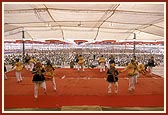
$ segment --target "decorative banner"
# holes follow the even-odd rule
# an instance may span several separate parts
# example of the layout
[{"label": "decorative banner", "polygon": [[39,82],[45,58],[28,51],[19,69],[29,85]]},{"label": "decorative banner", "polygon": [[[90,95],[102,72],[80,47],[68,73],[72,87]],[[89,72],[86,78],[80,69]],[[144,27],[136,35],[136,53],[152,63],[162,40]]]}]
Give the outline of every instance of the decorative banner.
[{"label": "decorative banner", "polygon": [[74,40],[75,43],[79,45],[83,43],[88,42],[87,40]]}]

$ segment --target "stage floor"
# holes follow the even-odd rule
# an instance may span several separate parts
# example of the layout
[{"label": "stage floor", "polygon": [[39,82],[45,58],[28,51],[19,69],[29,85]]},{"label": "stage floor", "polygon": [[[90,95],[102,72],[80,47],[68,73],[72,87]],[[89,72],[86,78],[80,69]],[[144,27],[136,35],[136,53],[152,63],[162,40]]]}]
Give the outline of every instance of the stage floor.
[{"label": "stage floor", "polygon": [[[15,72],[13,71],[7,72],[8,80],[4,80],[4,108],[6,111],[15,110],[31,109],[38,110],[36,109],[47,110],[59,110],[64,106],[100,106],[101,108],[105,107],[101,110],[125,110],[125,108],[130,108],[127,110],[138,110],[142,110],[142,108],[147,108],[152,111],[155,107],[155,110],[163,110],[164,104],[164,78],[157,75],[151,75],[146,74],[146,76],[142,75],[138,78],[138,84],[136,84],[136,90],[132,93],[128,93],[128,79],[126,73],[119,74],[119,89],[118,95],[115,95],[113,91],[112,94],[108,94],[107,91],[108,84],[106,81],[106,73],[104,72],[100,73],[98,69],[87,69],[83,72],[84,71],[79,71],[79,73],[76,69],[60,68],[55,70],[56,74],[56,79],[57,89],[55,93],[53,89],[51,81],[47,81],[47,94],[43,93],[42,89],[39,89],[39,97],[37,101],[34,101],[33,97],[34,89],[34,85],[32,82],[32,75],[30,71],[24,70],[22,74],[24,80],[20,83],[16,83]],[[138,107],[141,109],[134,109]],[[107,109],[112,108],[114,109]]]}]

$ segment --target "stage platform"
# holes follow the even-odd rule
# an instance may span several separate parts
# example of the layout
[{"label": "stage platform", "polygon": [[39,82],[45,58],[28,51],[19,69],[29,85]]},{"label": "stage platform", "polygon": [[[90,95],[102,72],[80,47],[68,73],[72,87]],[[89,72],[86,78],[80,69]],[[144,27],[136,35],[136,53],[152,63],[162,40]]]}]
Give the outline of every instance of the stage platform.
[{"label": "stage platform", "polygon": [[[31,72],[24,69],[22,75],[24,80],[20,83],[16,83],[15,71],[9,71],[7,74],[9,80],[4,80],[4,110],[7,111],[13,111],[11,110],[18,111],[26,110],[41,111],[39,110],[46,111],[64,111],[63,107],[75,107],[71,109],[73,110],[76,106],[78,111],[94,111],[94,107],[100,108],[95,110],[102,111],[135,111],[164,111],[164,77],[159,76],[154,74],[150,76],[147,72],[145,75],[140,74],[140,76],[138,79],[138,84],[136,84],[136,90],[132,93],[128,93],[128,77],[126,73],[119,74],[119,91],[116,96],[113,91],[112,94],[108,94],[107,91],[108,84],[106,80],[106,72],[99,72],[99,69],[85,69],[85,71],[77,71],[76,69],[62,68],[55,69],[56,77],[57,90],[54,92],[51,81],[47,81],[47,94],[43,93],[42,89],[39,89],[39,97],[37,101],[34,101],[33,97],[34,89],[34,85],[32,82],[32,76]],[[90,106],[92,108],[86,108]]]}]

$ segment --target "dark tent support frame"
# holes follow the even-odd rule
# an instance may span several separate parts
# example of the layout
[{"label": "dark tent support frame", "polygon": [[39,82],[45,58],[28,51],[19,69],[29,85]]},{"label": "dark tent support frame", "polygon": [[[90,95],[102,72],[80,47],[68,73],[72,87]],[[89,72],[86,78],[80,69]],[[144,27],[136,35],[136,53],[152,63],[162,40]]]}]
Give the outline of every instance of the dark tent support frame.
[{"label": "dark tent support frame", "polygon": [[136,44],[136,40],[135,42],[136,38],[136,33],[134,33],[134,39],[133,37],[134,41],[134,42],[133,46],[134,44],[133,51],[133,57],[135,57]]},{"label": "dark tent support frame", "polygon": [[22,61],[24,62],[25,56],[25,48],[24,37],[25,39],[24,33],[24,29],[22,32],[22,38],[23,50],[23,55],[22,53],[23,57]]}]

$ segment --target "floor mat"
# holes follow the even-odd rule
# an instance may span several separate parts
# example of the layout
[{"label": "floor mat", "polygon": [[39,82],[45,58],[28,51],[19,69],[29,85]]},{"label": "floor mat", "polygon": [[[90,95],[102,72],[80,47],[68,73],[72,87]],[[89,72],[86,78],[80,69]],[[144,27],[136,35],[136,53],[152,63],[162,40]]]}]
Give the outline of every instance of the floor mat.
[{"label": "floor mat", "polygon": [[[57,90],[54,92],[51,81],[46,81],[47,87],[47,94],[44,94],[42,89],[39,89],[39,96],[37,101],[34,101],[33,97],[34,89],[34,85],[32,82],[32,76],[30,71],[24,70],[23,74],[23,81],[17,84],[15,76],[14,78],[15,73],[16,72],[12,71],[8,74],[8,80],[4,80],[4,109],[13,108],[59,108],[63,106],[82,106],[86,105],[93,106],[119,107],[164,107],[164,78],[158,77],[142,77],[142,76],[138,78],[138,84],[136,84],[136,90],[132,93],[128,93],[128,80],[126,76],[119,77],[119,88],[118,95],[114,95],[114,90],[111,95],[107,93],[108,88],[108,84],[106,81],[106,75],[102,76],[99,74],[96,75],[101,77],[93,77],[88,72],[86,76],[81,70],[81,75],[82,76],[78,76],[80,73],[78,72],[74,75],[70,69],[71,75],[62,77],[56,77]],[[92,70],[93,73],[100,72],[97,70]],[[75,77],[70,77],[72,75]],[[104,74],[106,73],[102,73],[102,75]],[[114,89],[114,85],[112,88]]]}]

